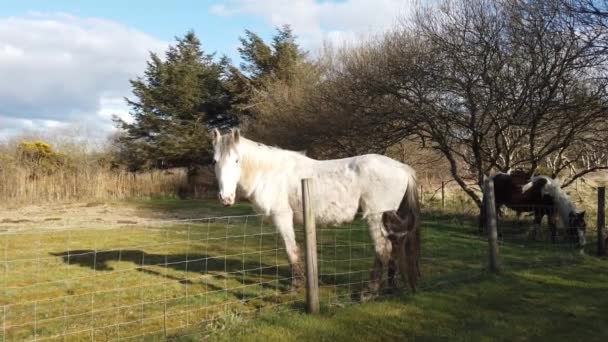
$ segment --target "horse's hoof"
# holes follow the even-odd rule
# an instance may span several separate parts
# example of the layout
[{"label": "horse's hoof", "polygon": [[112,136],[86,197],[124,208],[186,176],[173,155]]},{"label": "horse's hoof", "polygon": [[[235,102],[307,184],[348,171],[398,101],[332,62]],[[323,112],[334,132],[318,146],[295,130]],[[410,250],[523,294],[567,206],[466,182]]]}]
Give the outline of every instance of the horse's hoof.
[{"label": "horse's hoof", "polygon": [[367,302],[374,299],[378,297],[378,294],[379,293],[367,290],[366,291],[362,291],[360,295],[360,301],[363,302]]},{"label": "horse's hoof", "polygon": [[305,283],[305,279],[303,278],[294,278],[288,290],[288,292],[296,292],[303,288]]},{"label": "horse's hoof", "polygon": [[292,293],[297,292],[302,288],[302,286],[298,286],[298,285],[291,284],[287,290],[286,292],[288,293]]},{"label": "horse's hoof", "polygon": [[390,287],[386,289],[386,294],[392,296],[396,296],[400,295],[404,293],[404,289],[403,289],[399,287]]}]

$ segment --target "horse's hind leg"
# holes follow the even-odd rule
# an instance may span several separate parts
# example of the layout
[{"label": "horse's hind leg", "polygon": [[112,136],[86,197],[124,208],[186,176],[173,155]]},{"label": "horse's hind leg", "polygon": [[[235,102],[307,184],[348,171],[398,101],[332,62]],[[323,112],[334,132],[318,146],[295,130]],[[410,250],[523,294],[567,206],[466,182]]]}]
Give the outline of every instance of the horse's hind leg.
[{"label": "horse's hind leg", "polygon": [[382,214],[371,214],[367,219],[371,238],[374,244],[375,252],[375,258],[374,265],[370,273],[370,279],[367,290],[363,291],[361,295],[361,300],[367,300],[377,295],[381,285],[382,280],[383,270],[388,264],[390,260],[392,247],[390,241],[382,235],[381,228],[382,224],[381,220]]},{"label": "horse's hind leg", "polygon": [[[397,289],[396,273],[398,272],[396,247],[399,247],[394,243],[393,242],[393,247],[390,260],[389,259],[388,266],[388,285],[391,291],[396,291]],[[403,270],[400,271],[403,272]]]},{"label": "horse's hind leg", "polygon": [[293,228],[293,213],[283,213],[273,216],[273,222],[284,240],[287,256],[291,267],[292,277],[291,290],[296,290],[300,288],[304,285],[305,278],[303,268],[300,262],[299,252],[299,248],[296,242],[294,229]]}]

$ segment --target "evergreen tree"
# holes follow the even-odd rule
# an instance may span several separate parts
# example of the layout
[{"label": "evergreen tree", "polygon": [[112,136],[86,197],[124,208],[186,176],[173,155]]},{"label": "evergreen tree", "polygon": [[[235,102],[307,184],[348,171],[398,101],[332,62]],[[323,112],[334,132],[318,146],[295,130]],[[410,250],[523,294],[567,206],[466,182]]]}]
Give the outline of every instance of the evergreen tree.
[{"label": "evergreen tree", "polygon": [[176,37],[177,43],[166,51],[164,60],[152,52],[143,76],[130,81],[135,99],[127,99],[134,121],[129,123],[117,119],[119,125],[124,129],[125,133],[119,140],[122,149],[126,151],[132,150],[137,152],[137,162],[130,168],[185,166],[190,168],[208,163],[211,158],[210,140],[208,134],[207,123],[227,114],[230,108],[231,97],[225,86],[224,75],[228,65],[226,58],[222,58],[219,62],[214,61],[215,54],[204,54],[199,40],[191,30],[182,37]]},{"label": "evergreen tree", "polygon": [[255,117],[255,105],[254,96],[256,91],[264,91],[270,83],[277,81],[285,82],[289,86],[296,76],[296,67],[305,62],[306,52],[301,51],[296,41],[296,37],[290,27],[286,25],[278,29],[270,44],[265,43],[262,38],[253,32],[246,30],[245,37],[240,38],[241,46],[238,50],[243,61],[239,69],[233,66],[229,68],[230,74],[228,84],[233,96],[233,104],[240,117]]}]

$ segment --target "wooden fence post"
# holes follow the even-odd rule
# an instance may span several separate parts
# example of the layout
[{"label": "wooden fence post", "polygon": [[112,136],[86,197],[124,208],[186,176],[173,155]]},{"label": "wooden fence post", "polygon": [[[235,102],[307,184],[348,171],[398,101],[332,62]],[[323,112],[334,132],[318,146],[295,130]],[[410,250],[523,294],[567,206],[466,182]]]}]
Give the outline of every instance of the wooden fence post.
[{"label": "wooden fence post", "polygon": [[442,181],[441,184],[441,193],[442,209],[445,209],[445,181]]},{"label": "wooden fence post", "polygon": [[494,185],[491,178],[486,177],[484,181],[484,198],[485,202],[482,210],[485,210],[485,216],[488,235],[489,251],[489,270],[494,273],[499,273],[500,271],[498,260],[497,224],[496,217],[496,210],[494,192]]},{"label": "wooden fence post", "polygon": [[303,214],[305,233],[306,265],[306,287],[307,309],[309,313],[315,314],[319,312],[319,292],[318,275],[317,252],[316,230],[314,213],[311,198],[312,179],[302,179],[302,192]]},{"label": "wooden fence post", "polygon": [[605,187],[598,187],[597,191],[598,197],[597,225],[598,249],[598,256],[606,256],[606,235],[604,234],[605,224]]}]

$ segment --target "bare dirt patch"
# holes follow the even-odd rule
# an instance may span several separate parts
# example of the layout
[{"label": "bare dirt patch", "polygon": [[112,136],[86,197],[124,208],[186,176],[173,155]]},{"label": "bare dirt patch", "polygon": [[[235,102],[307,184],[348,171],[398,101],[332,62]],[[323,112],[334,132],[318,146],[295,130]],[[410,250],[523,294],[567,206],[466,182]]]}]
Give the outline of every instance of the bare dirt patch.
[{"label": "bare dirt patch", "polygon": [[0,228],[4,228],[10,230],[25,228],[60,228],[65,227],[115,224],[119,221],[124,220],[138,221],[140,218],[135,207],[131,205],[123,205],[103,204],[96,206],[90,206],[86,204],[56,204],[42,206],[32,205],[16,208],[0,208]]},{"label": "bare dirt patch", "polygon": [[232,208],[222,208],[217,201],[207,200],[178,200],[164,199],[152,200],[140,200],[113,202],[93,202],[62,204],[32,205],[9,208],[0,207],[0,231],[11,231],[23,229],[50,229],[73,228],[101,228],[119,225],[143,225],[173,220],[196,219],[226,215],[239,215],[252,213],[251,209],[247,206],[238,205]]}]

